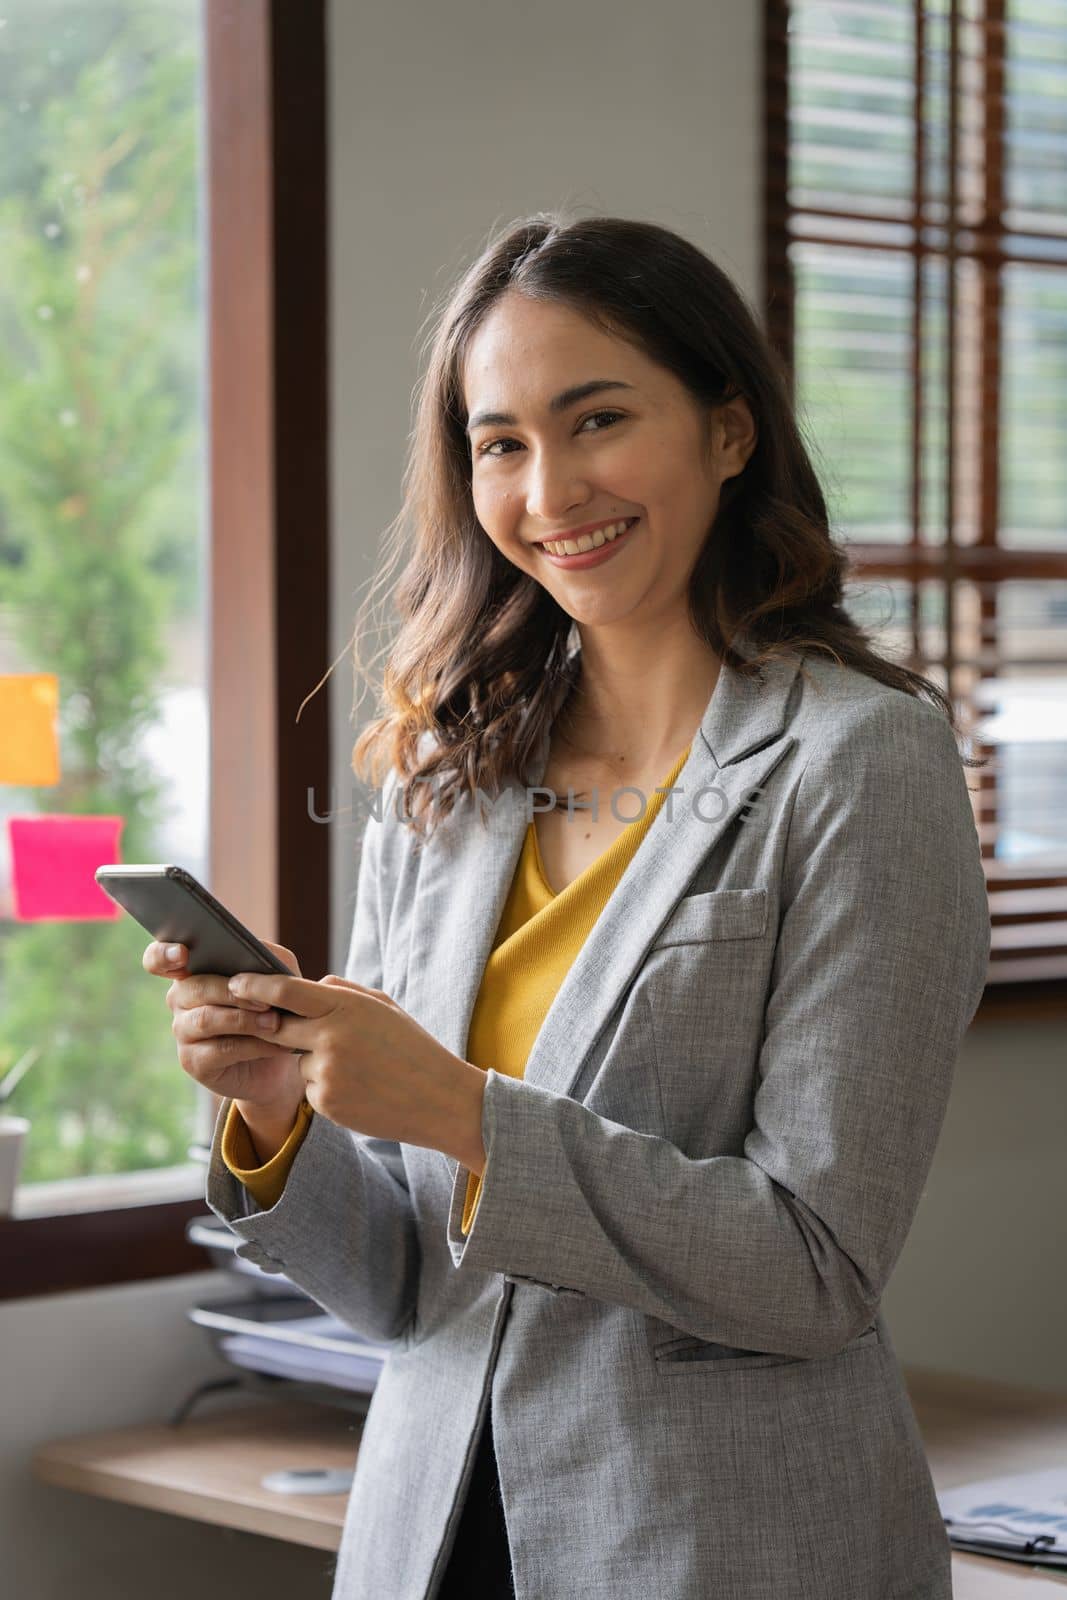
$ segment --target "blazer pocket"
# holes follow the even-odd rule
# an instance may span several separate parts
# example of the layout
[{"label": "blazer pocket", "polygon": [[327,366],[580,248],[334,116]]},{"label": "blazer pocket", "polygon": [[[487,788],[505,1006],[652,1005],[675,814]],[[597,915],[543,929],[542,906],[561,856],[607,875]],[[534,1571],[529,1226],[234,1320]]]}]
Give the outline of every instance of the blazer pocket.
[{"label": "blazer pocket", "polygon": [[701,1370],[711,1374],[739,1368],[752,1369],[833,1359],[872,1343],[881,1343],[877,1325],[873,1325],[830,1356],[806,1358],[774,1353],[748,1351],[686,1336],[666,1341],[653,1347],[653,1355],[658,1369],[665,1376],[674,1376],[687,1371]]},{"label": "blazer pocket", "polygon": [[652,950],[675,945],[734,939],[759,938],[765,933],[768,919],[768,892],[765,887],[744,889],[706,891],[684,896],[677,904],[651,945]]}]

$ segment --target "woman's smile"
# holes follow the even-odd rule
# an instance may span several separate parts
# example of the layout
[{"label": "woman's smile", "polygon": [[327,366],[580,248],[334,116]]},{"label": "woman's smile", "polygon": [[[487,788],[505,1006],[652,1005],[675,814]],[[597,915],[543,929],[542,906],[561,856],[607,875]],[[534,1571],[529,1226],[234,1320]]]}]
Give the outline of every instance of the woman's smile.
[{"label": "woman's smile", "polygon": [[578,570],[597,565],[608,560],[624,545],[628,543],[640,518],[633,518],[628,520],[627,528],[612,540],[606,540],[598,547],[575,554],[554,553],[548,546],[538,545],[539,553],[553,564],[561,568]]}]

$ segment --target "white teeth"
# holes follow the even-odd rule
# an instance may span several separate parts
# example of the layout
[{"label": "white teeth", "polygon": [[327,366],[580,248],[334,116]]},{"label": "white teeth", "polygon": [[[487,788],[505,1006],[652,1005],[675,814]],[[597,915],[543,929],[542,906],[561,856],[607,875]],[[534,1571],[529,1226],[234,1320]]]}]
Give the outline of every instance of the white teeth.
[{"label": "white teeth", "polygon": [[629,519],[625,519],[596,530],[590,535],[583,535],[578,540],[569,539],[559,540],[543,543],[542,548],[552,553],[569,555],[586,552],[599,547],[605,542],[612,542],[627,528]]}]

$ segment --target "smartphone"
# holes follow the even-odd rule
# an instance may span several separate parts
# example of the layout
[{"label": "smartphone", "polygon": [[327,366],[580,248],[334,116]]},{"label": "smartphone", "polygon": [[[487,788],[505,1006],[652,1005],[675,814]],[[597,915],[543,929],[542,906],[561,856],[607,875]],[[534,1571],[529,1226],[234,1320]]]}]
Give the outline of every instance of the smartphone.
[{"label": "smartphone", "polygon": [[[265,946],[190,873],[179,866],[167,864],[110,864],[97,867],[93,877],[106,894],[136,919],[157,941],[181,943],[188,949],[186,966],[189,974],[219,974],[228,978],[240,972],[297,975]],[[277,1005],[286,1016],[294,1014]]]}]

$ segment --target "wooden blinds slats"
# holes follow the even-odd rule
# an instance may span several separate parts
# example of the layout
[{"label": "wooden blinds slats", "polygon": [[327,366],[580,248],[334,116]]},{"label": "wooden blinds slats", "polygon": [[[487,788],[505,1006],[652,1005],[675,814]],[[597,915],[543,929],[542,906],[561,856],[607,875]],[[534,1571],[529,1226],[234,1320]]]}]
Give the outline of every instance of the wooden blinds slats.
[{"label": "wooden blinds slats", "polygon": [[833,534],[850,553],[848,607],[881,651],[934,678],[952,697],[982,767],[966,769],[989,887],[993,937],[988,986],[1047,984],[1067,996],[1067,229],[1067,6],[1060,0],[765,0],[764,320],[830,475]]}]

